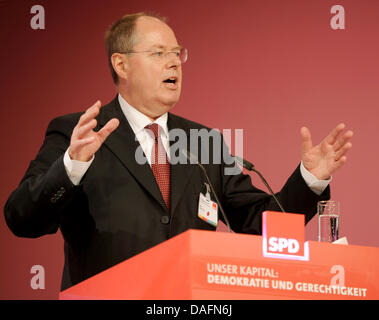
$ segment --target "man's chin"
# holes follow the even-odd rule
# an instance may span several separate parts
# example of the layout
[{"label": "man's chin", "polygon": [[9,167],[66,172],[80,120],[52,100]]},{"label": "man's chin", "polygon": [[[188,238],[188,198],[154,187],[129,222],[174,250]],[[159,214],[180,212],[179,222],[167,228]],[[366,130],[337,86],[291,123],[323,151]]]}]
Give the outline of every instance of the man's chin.
[{"label": "man's chin", "polygon": [[177,100],[175,101],[170,101],[166,103],[159,108],[159,111],[160,115],[158,117],[161,115],[162,115],[167,112],[168,112],[176,105],[177,101]]},{"label": "man's chin", "polygon": [[161,100],[161,108],[168,110],[165,112],[167,112],[176,105],[179,100],[180,95],[179,94],[175,96],[165,97],[165,98]]},{"label": "man's chin", "polygon": [[161,104],[158,106],[156,104],[153,110],[149,109],[154,112],[147,114],[146,115],[155,120],[164,114],[168,112],[175,106],[176,102],[174,102],[170,102],[159,103]]}]

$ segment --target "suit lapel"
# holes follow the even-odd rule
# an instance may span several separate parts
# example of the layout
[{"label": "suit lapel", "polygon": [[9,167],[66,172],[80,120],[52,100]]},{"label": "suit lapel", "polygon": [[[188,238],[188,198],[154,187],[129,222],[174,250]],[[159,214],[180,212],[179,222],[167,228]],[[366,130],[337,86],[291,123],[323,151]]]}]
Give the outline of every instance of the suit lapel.
[{"label": "suit lapel", "polygon": [[135,158],[136,149],[140,147],[139,141],[135,139],[135,135],[122,111],[117,96],[114,100],[106,106],[101,108],[101,112],[98,117],[98,126],[97,130],[104,126],[111,118],[117,118],[120,122],[119,127],[106,139],[104,143],[130,172],[142,186],[155,200],[159,202],[164,209],[167,210],[166,206],[150,166],[147,162],[142,165],[138,164]]},{"label": "suit lapel", "polygon": [[[101,129],[110,119],[117,118],[120,122],[119,127],[106,139],[104,143],[130,172],[148,193],[166,210],[167,209],[162,196],[151,169],[148,163],[142,165],[138,164],[135,158],[136,149],[140,147],[139,142],[135,139],[135,135],[123,113],[119,104],[117,96],[114,100],[106,106],[101,108],[101,112],[98,117],[98,126],[97,130]],[[184,194],[185,187],[189,181],[195,165],[188,164],[179,164],[171,165],[171,211],[174,212],[181,198]],[[189,130],[180,118],[170,113],[169,112],[167,125],[169,132],[173,129],[182,129],[186,132],[187,140],[187,151],[189,148]],[[170,140],[170,146],[176,142]]]}]

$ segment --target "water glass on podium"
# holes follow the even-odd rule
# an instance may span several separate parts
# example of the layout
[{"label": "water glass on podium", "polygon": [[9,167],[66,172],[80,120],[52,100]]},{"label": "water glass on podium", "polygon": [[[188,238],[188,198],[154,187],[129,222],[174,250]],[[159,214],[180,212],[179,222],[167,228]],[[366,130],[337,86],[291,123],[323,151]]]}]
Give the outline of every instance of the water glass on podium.
[{"label": "water glass on podium", "polygon": [[338,201],[329,200],[329,201],[318,201],[318,207],[317,211],[318,215],[318,241],[325,242],[333,242],[338,240],[339,236],[340,214],[340,207]]}]

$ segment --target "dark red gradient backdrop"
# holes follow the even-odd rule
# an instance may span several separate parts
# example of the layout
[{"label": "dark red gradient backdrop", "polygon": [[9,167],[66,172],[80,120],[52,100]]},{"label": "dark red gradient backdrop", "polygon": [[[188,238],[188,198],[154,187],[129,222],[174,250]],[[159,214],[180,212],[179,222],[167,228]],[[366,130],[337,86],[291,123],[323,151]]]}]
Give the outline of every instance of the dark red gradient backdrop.
[{"label": "dark red gradient backdrop", "polygon": [[[379,246],[377,204],[378,159],[379,49],[379,2],[375,0],[345,1],[316,0],[214,1],[205,0],[159,1],[140,0],[84,1],[22,1],[0,0],[0,30],[1,150],[1,174],[0,203],[2,208],[11,191],[17,186],[29,163],[40,147],[48,122],[55,116],[86,109],[98,99],[107,104],[116,94],[107,65],[103,40],[105,31],[110,24],[124,14],[142,11],[153,11],[168,17],[180,43],[189,49],[190,57],[184,68],[184,86],[181,100],[173,110],[177,114],[219,129],[244,128],[244,155],[256,165],[271,183],[273,189],[277,192],[300,161],[300,127],[306,124],[311,130],[314,143],[318,143],[336,124],[343,122],[354,131],[353,149],[344,168],[335,174],[331,185],[333,199],[340,200],[342,213],[341,230],[351,244]],[[60,233],[38,239],[17,239],[7,228],[2,213],[0,220],[0,299],[57,299],[63,263],[63,242]],[[332,30],[330,26],[330,9],[335,3],[345,7],[346,30]],[[46,29],[34,31],[30,26],[30,9],[35,3],[45,7]],[[30,286],[30,268],[38,264],[46,269],[46,290],[32,290]],[[316,240],[317,223],[314,218],[307,227],[307,239]],[[255,175],[251,177],[257,186],[264,188]]]}]

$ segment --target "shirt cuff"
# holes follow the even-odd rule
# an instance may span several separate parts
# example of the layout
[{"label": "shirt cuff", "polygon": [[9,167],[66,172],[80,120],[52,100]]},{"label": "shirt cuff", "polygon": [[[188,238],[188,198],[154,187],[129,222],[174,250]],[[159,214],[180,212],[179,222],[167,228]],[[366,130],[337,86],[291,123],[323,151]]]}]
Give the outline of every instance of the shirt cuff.
[{"label": "shirt cuff", "polygon": [[71,181],[75,186],[79,185],[79,184],[81,180],[92,163],[94,159],[94,156],[87,162],[80,161],[71,159],[68,153],[68,149],[67,149],[64,155],[63,162],[64,160],[64,165],[68,176]]},{"label": "shirt cuff", "polygon": [[310,189],[318,195],[321,195],[323,192],[327,187],[332,179],[332,177],[329,178],[331,179],[325,180],[319,180],[304,167],[303,162],[301,162],[300,168],[301,174],[304,180]]}]

